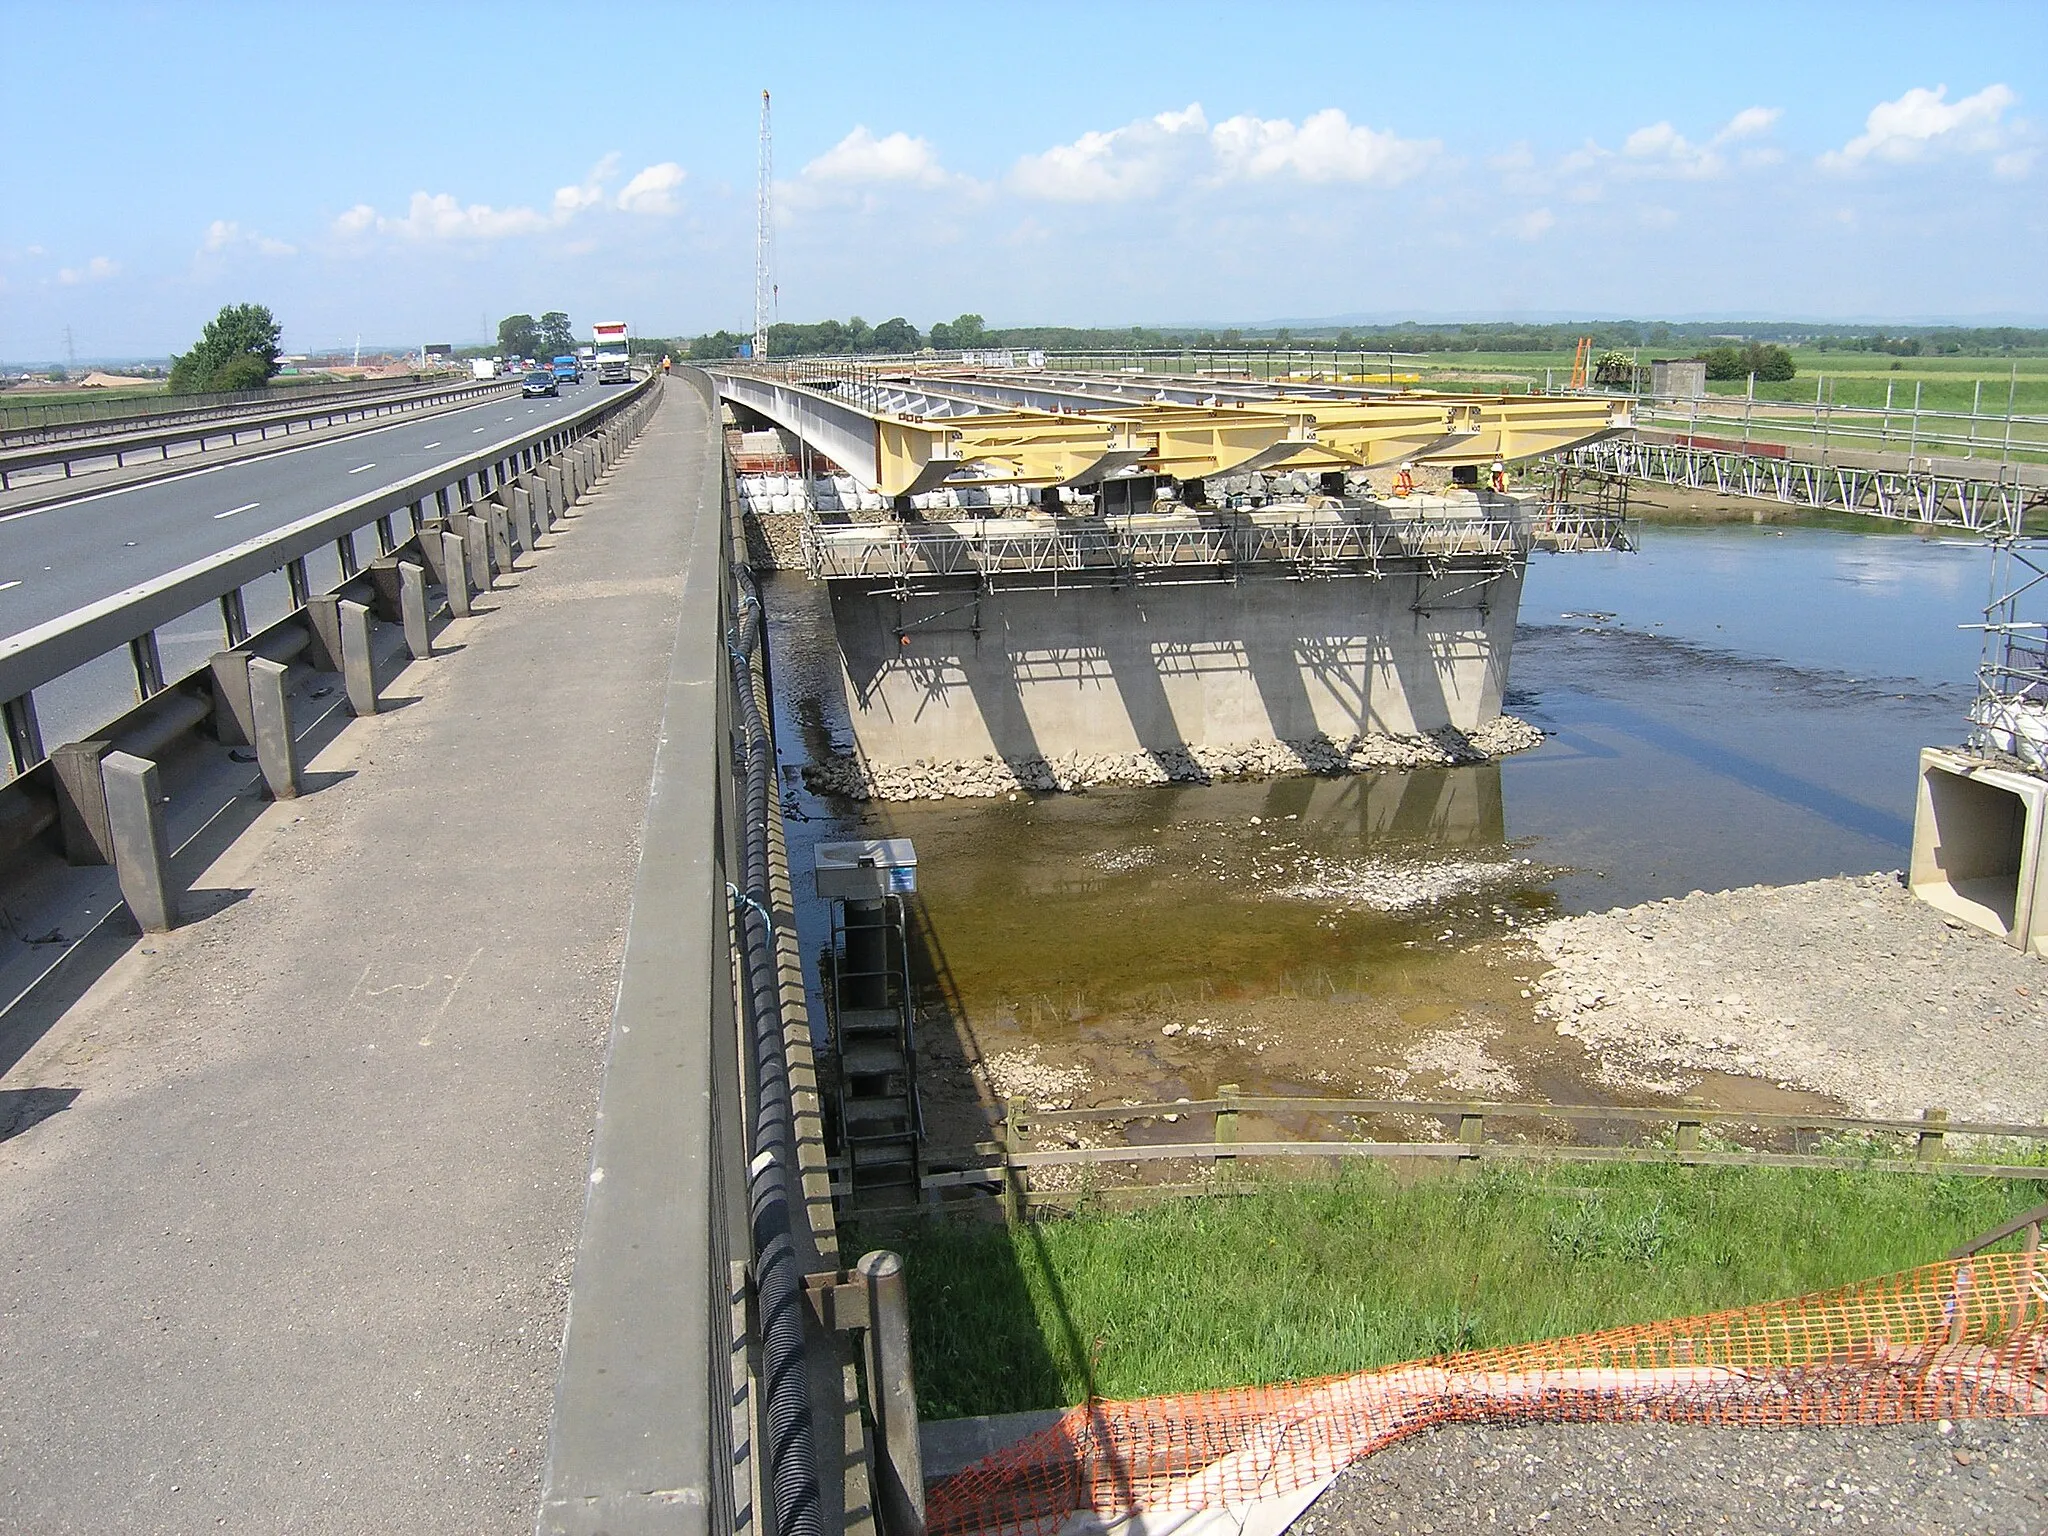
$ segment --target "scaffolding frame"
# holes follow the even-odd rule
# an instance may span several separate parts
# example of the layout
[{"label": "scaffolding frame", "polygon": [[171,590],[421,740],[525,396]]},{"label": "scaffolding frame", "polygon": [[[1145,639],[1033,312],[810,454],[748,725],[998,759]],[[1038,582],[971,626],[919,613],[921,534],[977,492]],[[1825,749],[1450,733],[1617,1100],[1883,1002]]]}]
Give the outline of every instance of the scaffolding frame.
[{"label": "scaffolding frame", "polygon": [[1302,580],[1382,577],[1395,572],[1502,574],[1523,564],[1532,551],[1626,550],[1630,546],[1622,514],[1559,504],[1546,504],[1523,514],[1349,520],[1303,507],[1300,515],[1257,520],[1235,513],[1200,519],[1153,514],[1112,517],[1020,517],[829,525],[808,517],[798,533],[807,569],[814,580],[901,584],[924,578],[969,578],[991,587],[1018,581],[1127,584],[1195,580],[1228,581],[1252,574]]},{"label": "scaffolding frame", "polygon": [[1578,467],[1672,486],[1771,501],[1805,510],[1845,513],[1985,533],[2019,534],[2027,512],[2048,507],[2048,486],[2032,483],[2019,464],[1985,465],[1993,474],[1974,474],[1909,459],[1904,466],[1857,465],[1804,459],[1760,444],[1720,446],[1617,437],[1571,449],[1565,458]]},{"label": "scaffolding frame", "polygon": [[1972,750],[2013,758],[2032,774],[2048,776],[2048,623],[2023,616],[2030,611],[2038,612],[2048,592],[2048,535],[2007,534],[1986,540],[1990,555],[1990,583],[1981,627],[1984,636],[1977,673],[1977,694],[1970,711],[1967,744]]}]

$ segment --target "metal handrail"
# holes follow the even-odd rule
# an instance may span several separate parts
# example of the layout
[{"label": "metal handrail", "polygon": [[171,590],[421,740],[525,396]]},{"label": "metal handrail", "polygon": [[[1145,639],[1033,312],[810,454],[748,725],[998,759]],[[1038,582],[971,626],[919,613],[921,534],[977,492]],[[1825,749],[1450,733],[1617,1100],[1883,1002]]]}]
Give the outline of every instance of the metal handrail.
[{"label": "metal handrail", "polygon": [[[0,640],[0,716],[5,720],[15,773],[26,771],[44,756],[33,700],[35,690],[105,655],[140,645],[154,655],[154,631],[209,603],[223,603],[225,647],[236,643],[225,616],[244,586],[407,509],[411,509],[508,460],[555,440],[565,442],[638,401],[652,381],[646,377],[622,393],[608,394],[537,432],[520,434],[301,519]],[[152,677],[137,689],[145,698],[180,679]],[[353,554],[342,567],[351,574]]]},{"label": "metal handrail", "polygon": [[460,375],[410,375],[403,378],[338,381],[322,384],[277,384],[258,389],[171,395],[167,393],[34,404],[0,404],[0,444],[29,434],[71,427],[116,427],[124,423],[177,416],[197,421],[205,413],[229,414],[244,408],[278,404],[283,401],[310,403],[409,387],[432,387],[457,380]]},{"label": "metal handrail", "polygon": [[511,381],[463,381],[417,389],[360,393],[315,403],[292,403],[267,409],[201,414],[194,420],[170,420],[140,429],[73,436],[22,445],[0,445],[0,489],[12,489],[12,478],[24,471],[62,464],[66,480],[77,463],[113,458],[114,467],[125,467],[127,453],[156,449],[167,463],[171,446],[196,443],[203,452],[210,440],[223,436],[237,444],[244,432],[255,430],[265,439],[273,427],[282,427],[288,437],[294,424],[336,423],[358,415],[384,415],[472,398],[485,398],[511,388]]}]

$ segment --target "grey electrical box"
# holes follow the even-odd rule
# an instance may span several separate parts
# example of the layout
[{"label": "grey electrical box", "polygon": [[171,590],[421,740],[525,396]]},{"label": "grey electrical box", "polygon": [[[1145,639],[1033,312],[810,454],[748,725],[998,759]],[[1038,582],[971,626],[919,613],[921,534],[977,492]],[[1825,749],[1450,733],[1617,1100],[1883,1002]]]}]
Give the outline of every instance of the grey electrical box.
[{"label": "grey electrical box", "polygon": [[917,855],[909,839],[871,839],[820,844],[814,852],[814,875],[817,895],[823,900],[877,901],[885,896],[915,893]]}]

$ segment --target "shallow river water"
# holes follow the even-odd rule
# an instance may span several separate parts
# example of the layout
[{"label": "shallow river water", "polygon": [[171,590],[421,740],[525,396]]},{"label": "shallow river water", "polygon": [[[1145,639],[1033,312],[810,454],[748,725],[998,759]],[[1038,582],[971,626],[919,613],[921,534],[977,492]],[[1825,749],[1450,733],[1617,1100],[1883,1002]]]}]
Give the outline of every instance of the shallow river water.
[{"label": "shallow river water", "polygon": [[795,577],[775,578],[767,590],[794,874],[812,976],[825,914],[806,894],[812,845],[837,836],[909,836],[918,847],[928,1109],[942,1141],[979,1135],[989,1094],[1026,1093],[1043,1103],[1207,1093],[1232,1080],[1251,1092],[1355,1092],[1583,1098],[1594,1092],[1583,1053],[1536,1020],[1525,990],[1543,962],[1514,937],[1533,920],[1690,892],[1900,867],[1908,849],[1918,748],[1960,739],[1977,653],[1988,557],[1977,545],[1872,532],[1650,525],[1633,555],[1538,556],[1529,574],[1510,674],[1509,709],[1543,727],[1549,740],[1496,766],[1195,787],[1097,789],[1084,794],[863,806],[820,800],[802,789],[795,766],[845,737],[822,594]]}]

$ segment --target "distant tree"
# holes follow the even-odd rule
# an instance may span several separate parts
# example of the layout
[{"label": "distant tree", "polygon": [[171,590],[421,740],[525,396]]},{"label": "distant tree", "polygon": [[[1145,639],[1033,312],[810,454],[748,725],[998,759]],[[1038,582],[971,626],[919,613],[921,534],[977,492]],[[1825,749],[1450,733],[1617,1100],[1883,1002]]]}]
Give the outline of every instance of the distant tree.
[{"label": "distant tree", "polygon": [[46,377],[51,383],[63,383],[68,382],[69,378],[68,370],[62,366],[54,366],[48,370]]},{"label": "distant tree", "polygon": [[201,338],[188,353],[174,357],[169,386],[174,394],[261,388],[278,372],[281,329],[268,308],[258,304],[225,305],[204,328]]},{"label": "distant tree", "polygon": [[540,316],[538,341],[540,350],[536,356],[558,356],[574,353],[576,344],[568,313],[550,310]]},{"label": "distant tree", "polygon": [[213,377],[210,387],[214,391],[230,392],[265,388],[270,376],[269,368],[264,359],[252,353],[243,353],[229,360]]},{"label": "distant tree", "polygon": [[693,338],[689,343],[688,354],[692,359],[701,361],[725,359],[736,356],[742,343],[749,339],[738,334],[722,330]]},{"label": "distant tree", "polygon": [[500,355],[522,359],[538,357],[542,352],[540,332],[533,317],[528,314],[516,314],[501,320],[498,329],[498,347]]},{"label": "distant tree", "polygon": [[920,344],[919,332],[907,320],[899,316],[884,321],[874,329],[870,342],[871,350],[883,353],[904,353],[916,351]]},{"label": "distant tree", "polygon": [[991,340],[981,315],[968,313],[961,315],[951,322],[941,322],[934,325],[930,335],[930,345],[937,350],[955,350],[981,347]]},{"label": "distant tree", "polygon": [[1745,349],[1745,361],[1755,372],[1759,379],[1775,382],[1791,381],[1796,375],[1797,369],[1789,349],[1780,344],[1752,344]]},{"label": "distant tree", "polygon": [[1698,355],[1707,364],[1707,377],[1712,380],[1746,380],[1752,373],[1760,380],[1774,382],[1788,381],[1796,376],[1796,367],[1788,349],[1780,345],[1751,342],[1740,347],[1728,346],[1709,348]]},{"label": "distant tree", "polygon": [[855,315],[849,321],[847,326],[849,346],[856,353],[865,351],[872,347],[873,329],[861,316]]}]

